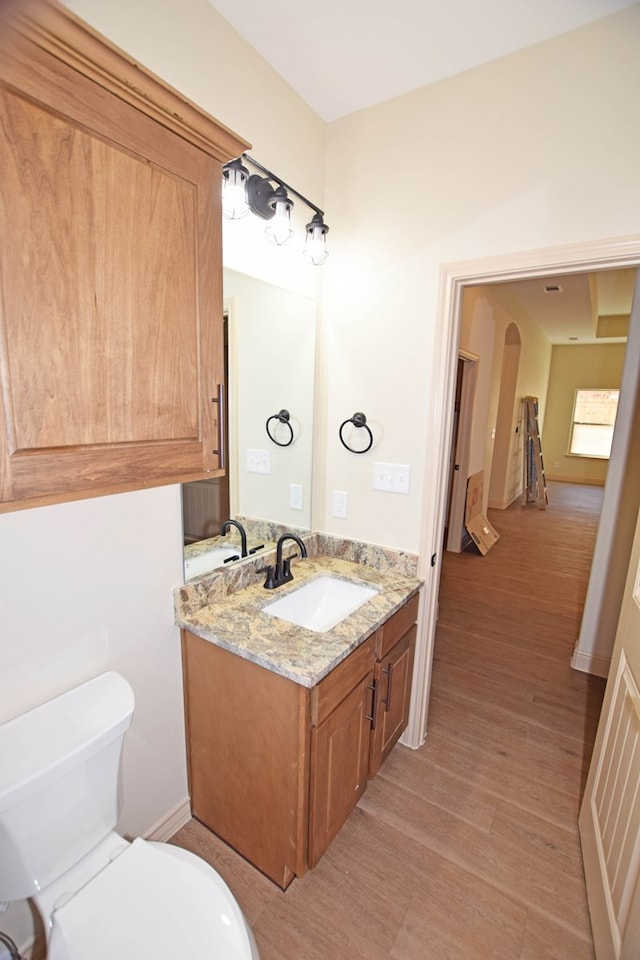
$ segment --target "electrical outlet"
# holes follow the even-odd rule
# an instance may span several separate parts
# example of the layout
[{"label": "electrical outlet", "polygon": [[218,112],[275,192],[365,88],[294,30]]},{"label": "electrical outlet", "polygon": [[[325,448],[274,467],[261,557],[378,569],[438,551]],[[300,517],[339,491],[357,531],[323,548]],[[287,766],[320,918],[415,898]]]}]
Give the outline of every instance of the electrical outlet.
[{"label": "electrical outlet", "polygon": [[342,491],[333,491],[332,496],[332,512],[335,517],[342,518],[347,518],[348,498],[347,492]]},{"label": "electrical outlet", "polygon": [[406,494],[409,494],[410,474],[410,465],[377,462],[373,466],[373,488],[382,491]]},{"label": "electrical outlet", "polygon": [[303,508],[303,486],[300,484],[290,483],[289,488],[289,505],[291,509],[302,510]]},{"label": "electrical outlet", "polygon": [[268,450],[251,449],[247,448],[246,453],[246,466],[247,472],[266,474],[271,474],[271,456]]}]

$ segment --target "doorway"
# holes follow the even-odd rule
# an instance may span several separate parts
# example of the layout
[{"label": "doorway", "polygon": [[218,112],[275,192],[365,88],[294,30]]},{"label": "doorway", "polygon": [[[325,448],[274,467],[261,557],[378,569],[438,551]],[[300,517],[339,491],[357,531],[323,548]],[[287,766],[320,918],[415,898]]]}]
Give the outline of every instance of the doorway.
[{"label": "doorway", "polygon": [[[437,420],[438,434],[435,439],[436,455],[425,476],[425,498],[435,504],[435,509],[425,511],[422,522],[419,575],[423,577],[425,584],[419,627],[413,697],[409,723],[404,740],[409,746],[418,747],[426,738],[430,679],[437,614],[440,571],[439,556],[449,481],[449,460],[463,293],[467,286],[611,269],[636,268],[640,265],[640,236],[626,240],[613,240],[607,243],[587,244],[472,262],[464,262],[443,267],[441,284],[442,324],[443,335],[440,340],[434,369],[436,374],[431,385],[431,401],[434,409],[442,409],[442,416]],[[635,413],[636,397],[625,415],[632,420]],[[633,328],[630,333],[640,345],[640,330]],[[640,358],[640,350],[636,344],[634,350]],[[619,532],[616,523],[611,536]]]}]

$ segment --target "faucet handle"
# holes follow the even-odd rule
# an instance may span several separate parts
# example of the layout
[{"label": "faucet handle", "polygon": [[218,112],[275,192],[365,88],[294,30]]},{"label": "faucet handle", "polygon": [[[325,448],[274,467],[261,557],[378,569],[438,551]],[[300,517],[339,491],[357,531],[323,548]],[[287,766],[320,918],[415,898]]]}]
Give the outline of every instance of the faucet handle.
[{"label": "faucet handle", "polygon": [[277,585],[275,577],[275,565],[271,565],[266,567],[266,577],[264,585],[264,589],[274,589]]}]

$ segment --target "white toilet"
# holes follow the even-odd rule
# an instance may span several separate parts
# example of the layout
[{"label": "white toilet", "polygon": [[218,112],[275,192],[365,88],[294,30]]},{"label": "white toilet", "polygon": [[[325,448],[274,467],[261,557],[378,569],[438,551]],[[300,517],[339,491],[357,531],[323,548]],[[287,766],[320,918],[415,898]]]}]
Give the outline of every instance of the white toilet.
[{"label": "white toilet", "polygon": [[0,726],[0,902],[32,898],[43,918],[47,937],[48,960],[174,960],[260,960],[254,938],[233,895],[214,869],[194,854],[172,845],[139,839],[129,842],[112,831],[118,819],[118,773],[123,740],[133,714],[134,698],[130,685],[121,675],[110,671]]}]

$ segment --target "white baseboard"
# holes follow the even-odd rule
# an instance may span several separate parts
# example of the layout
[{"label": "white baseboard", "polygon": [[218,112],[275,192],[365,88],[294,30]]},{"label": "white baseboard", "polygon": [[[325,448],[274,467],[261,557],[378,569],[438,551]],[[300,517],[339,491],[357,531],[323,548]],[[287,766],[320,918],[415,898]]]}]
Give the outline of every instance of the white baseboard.
[{"label": "white baseboard", "polygon": [[168,839],[191,819],[191,809],[189,796],[178,804],[167,814],[151,828],[145,834],[145,839],[154,840],[164,842]]},{"label": "white baseboard", "polygon": [[571,666],[576,670],[601,677],[606,679],[609,673],[610,661],[608,658],[582,652],[575,649],[571,661]]}]

